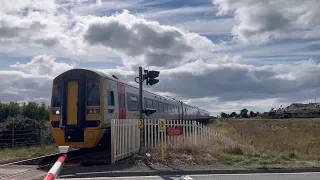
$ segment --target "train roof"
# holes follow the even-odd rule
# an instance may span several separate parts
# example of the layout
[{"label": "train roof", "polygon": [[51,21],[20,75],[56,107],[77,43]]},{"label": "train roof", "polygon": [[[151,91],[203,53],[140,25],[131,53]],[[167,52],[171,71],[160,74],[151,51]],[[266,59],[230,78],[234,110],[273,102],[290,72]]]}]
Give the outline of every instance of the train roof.
[{"label": "train roof", "polygon": [[[55,76],[54,81],[59,78],[63,75],[68,73],[69,72],[78,70],[81,71],[88,71],[96,74],[104,78],[106,78],[115,81],[120,82],[129,86],[133,87],[138,88],[138,87],[132,84],[130,84],[127,82],[114,77],[110,76],[103,72],[96,70],[89,69],[83,68],[74,68],[69,70],[68,70],[60,74],[56,77]],[[205,111],[207,112],[206,110],[202,109],[199,108],[185,103],[180,100],[175,99],[175,98],[163,96],[146,90],[144,90],[144,91],[158,96],[164,98],[169,99],[173,101],[180,102],[187,106],[195,108],[199,110]]]}]

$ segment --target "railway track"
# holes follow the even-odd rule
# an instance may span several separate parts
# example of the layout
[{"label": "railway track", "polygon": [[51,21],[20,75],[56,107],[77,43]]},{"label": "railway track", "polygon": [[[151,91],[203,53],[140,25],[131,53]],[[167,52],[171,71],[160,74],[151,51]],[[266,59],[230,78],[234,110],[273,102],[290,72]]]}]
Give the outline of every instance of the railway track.
[{"label": "railway track", "polygon": [[[52,154],[44,156],[29,159],[10,163],[6,164],[0,165],[0,180],[29,180],[42,179],[50,169],[59,157],[61,155],[57,152],[56,154]],[[69,151],[67,154],[67,158],[62,170],[66,170],[69,168],[81,165],[86,166],[92,165],[109,164],[110,162],[110,153],[106,150],[96,148],[98,149],[90,149],[86,150],[82,149]]]}]

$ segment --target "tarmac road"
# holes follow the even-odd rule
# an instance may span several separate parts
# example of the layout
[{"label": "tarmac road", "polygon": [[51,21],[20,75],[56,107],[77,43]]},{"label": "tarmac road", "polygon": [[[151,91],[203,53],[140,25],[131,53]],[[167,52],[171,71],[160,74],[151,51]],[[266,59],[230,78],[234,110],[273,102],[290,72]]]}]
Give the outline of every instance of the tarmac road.
[{"label": "tarmac road", "polygon": [[231,175],[225,174],[209,174],[199,175],[177,176],[148,176],[140,177],[142,176],[128,177],[109,177],[89,178],[76,178],[58,179],[61,180],[81,180],[79,179],[88,180],[109,180],[113,179],[120,180],[127,180],[131,179],[140,180],[319,180],[320,178],[320,172],[313,172],[309,173],[274,173],[252,174],[229,174]]}]

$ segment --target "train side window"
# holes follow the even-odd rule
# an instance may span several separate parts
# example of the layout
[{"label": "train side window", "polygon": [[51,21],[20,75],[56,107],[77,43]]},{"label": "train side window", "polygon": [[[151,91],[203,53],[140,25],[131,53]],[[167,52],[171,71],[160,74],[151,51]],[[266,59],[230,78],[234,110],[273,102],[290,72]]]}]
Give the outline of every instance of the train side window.
[{"label": "train side window", "polygon": [[88,79],[87,84],[87,106],[100,106],[100,89],[98,79],[94,78],[92,79]]},{"label": "train side window", "polygon": [[138,111],[139,109],[139,100],[138,96],[130,93],[127,93],[127,98],[128,110],[134,111]]},{"label": "train side window", "polygon": [[114,106],[115,105],[114,102],[114,91],[109,90],[108,93],[109,94],[108,103],[109,106]]},{"label": "train side window", "polygon": [[158,101],[154,101],[154,105],[153,103],[154,107],[154,109],[156,109],[158,113],[159,109],[159,105]]},{"label": "train side window", "polygon": [[159,102],[159,112],[163,113],[164,112],[163,109],[163,103],[161,102]]},{"label": "train side window", "polygon": [[153,104],[152,100],[148,99],[147,100],[147,108],[153,108]]},{"label": "train side window", "polygon": [[166,103],[164,103],[164,112],[167,113],[168,111],[168,107]]},{"label": "train side window", "polygon": [[147,108],[147,98],[144,98],[144,108]]},{"label": "train side window", "polygon": [[53,89],[52,107],[60,107],[61,103],[61,89],[59,85],[55,85]]}]

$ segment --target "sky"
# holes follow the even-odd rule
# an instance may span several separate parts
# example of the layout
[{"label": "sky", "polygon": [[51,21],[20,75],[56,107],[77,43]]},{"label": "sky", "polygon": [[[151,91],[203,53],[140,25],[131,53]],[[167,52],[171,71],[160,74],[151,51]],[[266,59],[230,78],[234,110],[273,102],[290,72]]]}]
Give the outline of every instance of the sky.
[{"label": "sky", "polygon": [[262,112],[296,103],[312,103],[319,94],[320,74],[320,1],[316,0],[246,0],[126,0],[119,1],[112,0],[0,0],[0,101],[32,101],[49,103],[51,97],[52,79],[61,73],[73,68],[85,68],[97,70],[135,84],[134,79],[137,75],[139,66],[149,70],[160,70],[160,82],[146,89],[181,100],[188,104],[208,110],[213,115],[218,115],[222,112],[238,112],[245,107],[249,110]]}]

